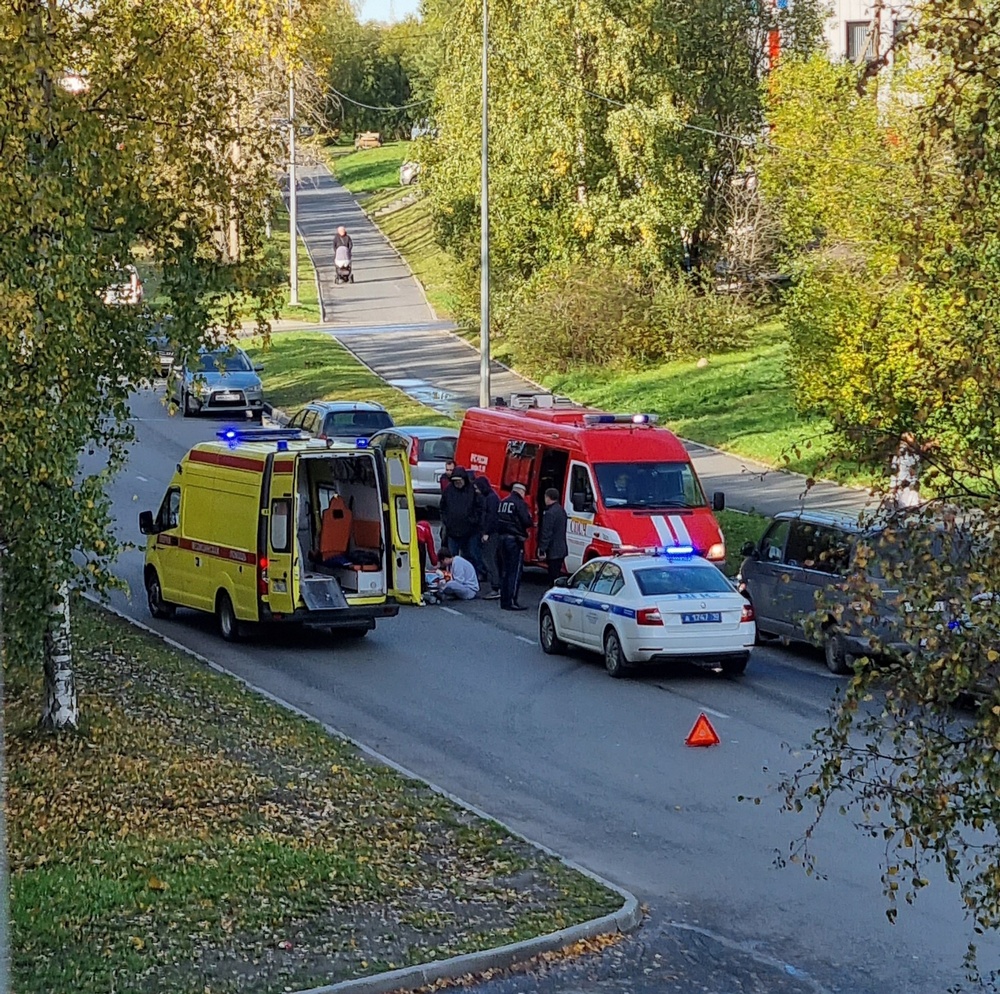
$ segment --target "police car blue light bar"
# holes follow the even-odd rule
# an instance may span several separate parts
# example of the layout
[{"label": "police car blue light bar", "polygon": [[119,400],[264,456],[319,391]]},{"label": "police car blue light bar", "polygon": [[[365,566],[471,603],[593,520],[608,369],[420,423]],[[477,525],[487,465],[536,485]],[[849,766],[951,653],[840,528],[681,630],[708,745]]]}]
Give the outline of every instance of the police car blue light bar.
[{"label": "police car blue light bar", "polygon": [[690,545],[660,546],[643,547],[624,545],[612,548],[612,555],[636,555],[678,557],[690,556],[694,554],[694,547]]},{"label": "police car blue light bar", "polygon": [[657,424],[658,416],[651,414],[642,413],[640,414],[583,414],[583,421],[584,425],[613,424],[631,424],[636,425]]}]

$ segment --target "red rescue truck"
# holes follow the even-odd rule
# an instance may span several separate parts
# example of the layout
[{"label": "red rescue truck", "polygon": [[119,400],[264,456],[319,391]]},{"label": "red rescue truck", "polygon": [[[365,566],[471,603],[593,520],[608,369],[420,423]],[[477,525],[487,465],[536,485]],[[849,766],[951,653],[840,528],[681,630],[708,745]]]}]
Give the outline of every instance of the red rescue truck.
[{"label": "red rescue truck", "polygon": [[[587,560],[622,547],[691,547],[696,553],[721,565],[726,553],[723,535],[713,512],[724,509],[724,495],[718,491],[709,505],[684,445],[670,430],[655,426],[656,416],[644,414],[611,414],[578,407],[552,406],[518,410],[512,407],[474,408],[466,412],[456,450],[456,463],[488,479],[503,497],[517,481],[525,484],[528,504],[537,523],[546,488],[557,488],[568,518],[568,571],[574,571]],[[530,534],[525,550],[525,563],[536,564],[536,529]]]}]

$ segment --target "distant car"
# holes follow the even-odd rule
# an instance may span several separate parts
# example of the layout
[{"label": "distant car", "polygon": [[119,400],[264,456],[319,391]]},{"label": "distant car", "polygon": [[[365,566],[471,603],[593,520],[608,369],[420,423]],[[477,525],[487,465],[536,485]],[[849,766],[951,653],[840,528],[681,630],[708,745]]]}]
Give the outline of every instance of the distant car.
[{"label": "distant car", "polygon": [[416,507],[439,507],[442,493],[440,481],[445,471],[445,461],[454,458],[459,433],[457,429],[431,426],[397,426],[376,433],[371,439],[371,446],[378,447],[402,443],[406,445],[409,455],[415,502]]},{"label": "distant car", "polygon": [[212,350],[203,349],[192,359],[172,368],[168,385],[168,396],[179,405],[185,417],[206,413],[240,413],[259,422],[263,414],[263,388],[259,373],[264,367],[254,364],[242,349],[232,347]]},{"label": "distant car", "polygon": [[380,430],[393,427],[394,421],[385,408],[376,403],[360,401],[317,401],[310,404],[291,417],[288,427],[297,428],[315,437],[326,439],[342,439],[369,438]]},{"label": "distant car", "polygon": [[155,367],[160,377],[168,377],[173,367],[175,355],[175,348],[170,332],[174,318],[170,315],[165,315],[153,324],[147,337],[147,341],[155,358],[156,363]]},{"label": "distant car", "polygon": [[539,638],[542,649],[549,654],[561,653],[569,644],[602,653],[609,675],[620,678],[630,666],[648,663],[693,663],[719,669],[730,676],[744,673],[755,641],[754,610],[748,601],[713,563],[694,554],[689,545],[653,550],[624,551],[616,555],[593,558],[568,578],[560,577],[539,604]]},{"label": "distant car", "polygon": [[143,298],[143,286],[136,267],[129,263],[121,269],[115,276],[113,280],[104,290],[102,296],[104,303],[113,306],[129,306],[139,304]]}]

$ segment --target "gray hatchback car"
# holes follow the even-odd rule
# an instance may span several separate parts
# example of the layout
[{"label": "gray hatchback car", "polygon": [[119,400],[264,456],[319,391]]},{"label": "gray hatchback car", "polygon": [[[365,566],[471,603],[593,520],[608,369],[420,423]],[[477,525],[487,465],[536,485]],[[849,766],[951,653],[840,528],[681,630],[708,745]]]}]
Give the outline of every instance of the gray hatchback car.
[{"label": "gray hatchback car", "polygon": [[[759,634],[822,645],[829,670],[840,675],[852,672],[856,658],[872,654],[875,644],[903,653],[910,648],[899,639],[893,619],[898,616],[897,591],[886,584],[874,562],[863,568],[867,579],[876,587],[875,613],[861,618],[854,613],[843,581],[862,570],[855,557],[860,539],[878,543],[878,532],[863,528],[855,514],[815,511],[791,511],[777,514],[758,543],[747,542],[741,551],[745,557],[736,582],[753,604]],[[820,605],[830,612],[825,619],[817,613]]]}]

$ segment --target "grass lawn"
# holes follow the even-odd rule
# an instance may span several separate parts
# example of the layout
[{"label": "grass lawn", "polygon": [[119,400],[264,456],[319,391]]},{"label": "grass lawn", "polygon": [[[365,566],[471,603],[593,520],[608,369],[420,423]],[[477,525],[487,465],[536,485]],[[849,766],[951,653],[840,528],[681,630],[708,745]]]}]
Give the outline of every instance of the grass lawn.
[{"label": "grass lawn", "polygon": [[358,755],[352,747],[88,603],[74,607],[75,667],[83,721],[79,733],[53,736],[38,731],[41,669],[8,672],[6,698],[13,987],[22,994],[129,992],[133,994],[252,994],[309,988],[542,934],[613,910],[622,904],[616,895],[426,789]]},{"label": "grass lawn", "polygon": [[287,284],[290,255],[289,218],[286,206],[282,203],[276,209],[272,224],[272,236],[266,251],[278,257],[278,264],[285,275],[286,280],[279,308],[278,317],[282,319],[299,320],[318,323],[320,319],[320,312],[315,272],[307,251],[300,237],[297,241],[297,246],[299,305],[293,306],[289,303],[290,289]]},{"label": "grass lawn", "polygon": [[398,424],[430,424],[453,425],[453,421],[412,399],[401,391],[388,385],[359,362],[350,352],[328,335],[316,332],[289,332],[272,335],[270,346],[265,349],[259,339],[248,339],[241,343],[251,356],[265,365],[262,375],[266,401],[289,413],[313,400],[367,400],[383,404]]},{"label": "grass lawn", "polygon": [[743,560],[740,550],[745,542],[750,541],[757,542],[763,534],[768,518],[755,512],[746,513],[732,510],[726,510],[715,514],[724,533],[727,553],[724,572],[731,577],[736,575]]},{"label": "grass lawn", "polygon": [[378,148],[341,153],[337,150],[325,149],[328,166],[340,182],[354,195],[370,194],[385,189],[399,186],[399,167],[407,160],[410,142],[397,141],[387,143]]}]

